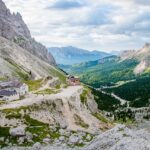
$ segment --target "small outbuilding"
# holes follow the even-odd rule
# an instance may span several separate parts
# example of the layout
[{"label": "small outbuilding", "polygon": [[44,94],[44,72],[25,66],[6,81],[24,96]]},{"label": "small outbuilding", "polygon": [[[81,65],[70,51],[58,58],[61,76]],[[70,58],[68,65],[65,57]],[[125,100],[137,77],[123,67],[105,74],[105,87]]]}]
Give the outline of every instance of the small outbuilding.
[{"label": "small outbuilding", "polygon": [[67,79],[67,83],[72,86],[79,85],[80,85],[80,81],[79,77],[70,75],[68,75]]}]

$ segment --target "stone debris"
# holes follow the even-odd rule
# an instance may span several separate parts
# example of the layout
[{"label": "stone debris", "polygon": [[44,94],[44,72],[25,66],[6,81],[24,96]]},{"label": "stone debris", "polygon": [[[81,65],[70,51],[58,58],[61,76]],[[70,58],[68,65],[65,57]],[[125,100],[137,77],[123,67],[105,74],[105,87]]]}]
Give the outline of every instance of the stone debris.
[{"label": "stone debris", "polygon": [[23,136],[27,135],[25,133],[25,129],[22,127],[18,127],[14,128],[11,128],[9,132],[11,136],[16,137]]},{"label": "stone debris", "polygon": [[80,138],[76,135],[71,135],[69,138],[69,144],[75,144],[79,142],[80,140]]},{"label": "stone debris", "polygon": [[50,138],[46,138],[44,139],[43,140],[44,143],[48,143],[52,140]]}]

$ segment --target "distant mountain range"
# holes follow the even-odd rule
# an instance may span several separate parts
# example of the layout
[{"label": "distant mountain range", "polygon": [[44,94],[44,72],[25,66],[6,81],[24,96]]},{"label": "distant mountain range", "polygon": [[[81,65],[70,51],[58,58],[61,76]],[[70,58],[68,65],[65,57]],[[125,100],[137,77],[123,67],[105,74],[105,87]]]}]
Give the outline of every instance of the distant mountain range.
[{"label": "distant mountain range", "polygon": [[57,63],[58,64],[67,65],[71,65],[84,62],[96,60],[112,55],[110,54],[105,52],[99,51],[90,51],[74,47],[70,46],[68,47],[54,47],[48,48],[49,52],[53,55]]}]

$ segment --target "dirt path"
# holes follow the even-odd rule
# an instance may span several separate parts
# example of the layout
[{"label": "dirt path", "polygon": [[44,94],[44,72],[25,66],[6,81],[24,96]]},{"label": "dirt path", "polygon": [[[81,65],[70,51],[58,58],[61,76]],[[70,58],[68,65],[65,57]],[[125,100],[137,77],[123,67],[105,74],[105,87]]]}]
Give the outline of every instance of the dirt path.
[{"label": "dirt path", "polygon": [[54,82],[58,80],[58,78],[53,78],[52,80],[48,80],[46,84],[38,89],[39,90],[33,91],[31,92],[34,93],[45,90],[46,89],[50,88],[50,86],[49,85]]},{"label": "dirt path", "polygon": [[70,86],[64,89],[62,89],[62,91],[60,93],[47,95],[42,95],[30,94],[26,97],[28,98],[22,99],[24,100],[10,102],[6,104],[0,106],[0,110],[7,109],[13,109],[18,108],[24,106],[29,106],[35,104],[43,102],[41,101],[45,101],[50,100],[48,101],[54,100],[58,98],[62,99],[64,98],[68,98],[76,92],[79,92],[77,91],[83,88],[82,86]]},{"label": "dirt path", "polygon": [[124,99],[121,98],[113,93],[111,93],[111,96],[115,98],[121,102],[121,105],[125,104],[127,102],[128,104],[128,101]]},{"label": "dirt path", "polygon": [[[115,94],[113,93],[111,93],[111,96],[120,101],[121,103],[121,105],[124,105],[127,101],[128,108],[129,106],[129,102],[126,100],[121,98]],[[103,94],[109,95],[108,93],[102,90],[98,89],[95,90],[101,91]]]}]

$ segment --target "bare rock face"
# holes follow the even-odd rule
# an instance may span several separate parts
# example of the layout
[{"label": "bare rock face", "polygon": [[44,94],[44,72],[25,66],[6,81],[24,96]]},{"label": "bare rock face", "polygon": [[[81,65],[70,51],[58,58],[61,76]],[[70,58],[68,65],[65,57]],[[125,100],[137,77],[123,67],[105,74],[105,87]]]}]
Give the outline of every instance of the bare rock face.
[{"label": "bare rock face", "polygon": [[149,70],[150,64],[150,44],[148,43],[146,43],[143,48],[139,49],[140,50],[135,50],[123,51],[120,55],[120,60],[123,61],[129,59],[127,60],[132,59],[134,59],[138,61],[139,63],[134,69],[134,74],[140,74],[147,70],[148,68]]},{"label": "bare rock face", "polygon": [[135,75],[136,74],[139,74],[143,72],[144,72],[144,71],[147,67],[148,66],[146,61],[144,60],[145,61],[141,61],[140,64],[138,64],[134,70]]},{"label": "bare rock face", "polygon": [[8,10],[4,3],[0,0],[0,35],[8,39],[12,40],[16,37],[23,37],[29,39],[27,38],[31,38],[30,32],[26,25],[22,19],[21,15],[19,13],[15,14],[16,13],[11,14],[9,8]]},{"label": "bare rock face", "polygon": [[143,130],[136,130],[130,129],[126,127],[123,125],[117,125],[116,127],[112,129],[101,134],[96,138],[87,146],[82,150],[149,150],[150,148],[150,134],[149,130],[141,129]]},{"label": "bare rock face", "polygon": [[46,47],[41,44],[37,42],[32,38],[29,30],[27,26],[24,22],[21,15],[19,13],[15,14],[16,13],[11,14],[9,8],[8,10],[3,1],[1,0],[0,1],[0,36],[1,36],[16,43],[23,48],[27,50],[31,53],[43,60],[51,64],[51,65],[55,65],[56,64],[54,59],[52,55],[50,54],[46,48]]}]

